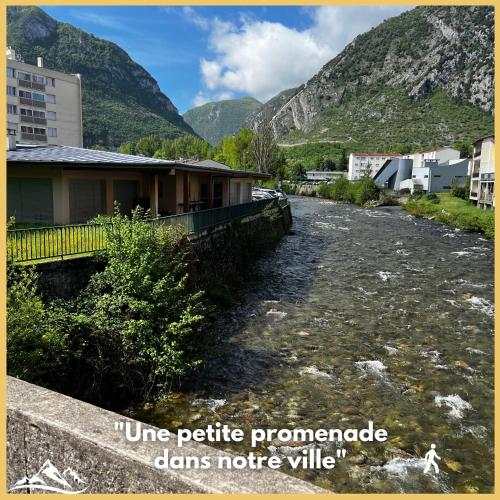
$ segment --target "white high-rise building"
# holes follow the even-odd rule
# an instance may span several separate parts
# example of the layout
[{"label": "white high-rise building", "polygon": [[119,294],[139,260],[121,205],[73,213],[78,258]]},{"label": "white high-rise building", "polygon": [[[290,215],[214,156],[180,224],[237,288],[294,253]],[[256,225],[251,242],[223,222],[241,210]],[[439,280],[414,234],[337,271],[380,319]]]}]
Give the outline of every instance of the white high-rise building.
[{"label": "white high-rise building", "polygon": [[43,67],[43,59],[38,57],[36,66],[24,62],[18,57],[13,49],[7,48],[7,134],[15,137],[16,142],[25,144],[54,145],[61,145],[79,147],[83,147],[82,127],[81,83],[79,75],[72,75],[49,69]]}]

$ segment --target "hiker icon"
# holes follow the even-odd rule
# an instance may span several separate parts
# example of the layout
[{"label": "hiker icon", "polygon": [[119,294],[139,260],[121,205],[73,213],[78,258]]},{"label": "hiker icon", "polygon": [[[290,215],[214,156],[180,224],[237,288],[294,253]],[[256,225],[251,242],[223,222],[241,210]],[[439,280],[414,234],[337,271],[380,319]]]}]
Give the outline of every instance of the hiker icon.
[{"label": "hiker icon", "polygon": [[435,450],[436,446],[435,444],[431,444],[431,449],[426,453],[424,458],[426,462],[426,467],[425,465],[424,473],[428,473],[430,469],[431,465],[433,466],[436,474],[439,473],[439,468],[437,463],[436,463],[434,459],[437,458],[435,459],[441,460],[441,457],[438,456]]}]

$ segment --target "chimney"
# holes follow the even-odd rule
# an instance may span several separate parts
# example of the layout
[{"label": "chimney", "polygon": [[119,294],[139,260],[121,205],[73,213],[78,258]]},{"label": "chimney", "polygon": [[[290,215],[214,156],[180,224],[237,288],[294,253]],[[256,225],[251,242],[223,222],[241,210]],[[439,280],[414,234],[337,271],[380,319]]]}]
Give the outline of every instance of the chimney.
[{"label": "chimney", "polygon": [[43,58],[39,56],[37,58],[37,65],[39,68],[43,68]]},{"label": "chimney", "polygon": [[9,135],[11,134],[7,135],[7,151],[12,151],[16,150],[16,137],[13,135]]}]

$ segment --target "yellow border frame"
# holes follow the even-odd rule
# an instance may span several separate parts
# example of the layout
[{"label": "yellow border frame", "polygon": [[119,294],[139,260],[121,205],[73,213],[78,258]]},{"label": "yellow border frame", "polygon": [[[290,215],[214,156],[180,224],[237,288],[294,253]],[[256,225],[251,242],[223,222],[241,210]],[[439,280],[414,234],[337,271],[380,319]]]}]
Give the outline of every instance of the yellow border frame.
[{"label": "yellow border frame", "polygon": [[[234,0],[190,0],[189,2],[162,0],[147,0],[143,2],[136,0],[76,0],[72,1],[56,0],[21,0],[15,1],[7,0],[1,12],[0,27],[1,38],[6,46],[6,6],[34,5],[38,6],[61,5],[75,6],[84,5],[129,6],[138,5],[142,6],[165,5],[173,6],[194,5],[228,6],[247,5],[261,6],[266,5],[280,6],[293,5],[297,6],[340,5],[408,5],[412,6],[435,5],[487,5],[496,6],[496,1],[460,0],[423,1],[391,0],[355,0],[351,2],[330,0],[315,0],[311,2],[304,0]],[[0,182],[0,225],[3,236],[0,240],[0,329],[1,335],[0,356],[0,402],[2,421],[0,432],[0,447],[2,451],[0,461],[0,497],[7,495],[6,446],[6,235],[6,179],[6,152],[3,145],[0,149],[0,163],[2,167],[2,182]],[[335,498],[359,499],[368,497],[380,499],[387,498],[395,500],[423,494],[336,494]],[[494,430],[495,438],[494,455],[495,459],[500,445],[500,418],[496,411]],[[137,498],[139,494],[94,494],[92,498],[105,498],[111,496],[118,499],[127,498]],[[494,60],[498,60],[500,50],[497,43],[498,17],[498,9],[495,8],[494,18],[495,28],[495,43]],[[449,498],[470,499],[472,494],[444,494],[433,494],[434,498]],[[290,494],[261,494],[258,498],[287,498]],[[495,460],[494,489],[499,484],[500,469]],[[37,494],[29,496],[44,499],[61,497],[57,494]],[[6,123],[6,105],[0,107],[0,123]],[[2,70],[0,74],[0,88],[6,88],[6,72]],[[494,383],[497,388],[500,381],[500,371],[495,363],[495,372]],[[0,49],[1,68],[6,66],[6,53]],[[187,499],[204,497],[204,494],[183,494],[182,497]],[[500,288],[495,286],[494,301],[496,305],[500,296]],[[499,87],[497,69],[495,64],[495,96]],[[500,319],[500,315],[495,311],[495,333]],[[249,497],[243,494],[233,494],[229,497],[236,499]],[[495,265],[494,280],[497,283],[500,273]],[[498,229],[499,214],[495,213],[495,228],[497,233]],[[499,344],[495,341],[495,361],[498,357]],[[309,498],[308,494],[295,494],[294,498]],[[500,255],[495,240],[495,262]],[[499,121],[495,120],[495,135],[498,136]],[[216,494],[209,497],[213,498],[223,498],[229,495]],[[167,498],[177,497],[179,495],[158,494]],[[497,497],[496,493],[482,494],[482,496]],[[496,410],[498,398],[495,390],[494,402]]]}]

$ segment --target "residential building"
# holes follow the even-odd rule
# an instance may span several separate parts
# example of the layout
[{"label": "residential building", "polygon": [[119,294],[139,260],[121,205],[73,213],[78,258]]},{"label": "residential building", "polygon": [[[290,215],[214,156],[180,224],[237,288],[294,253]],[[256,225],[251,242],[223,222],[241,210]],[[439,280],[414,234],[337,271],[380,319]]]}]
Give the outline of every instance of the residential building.
[{"label": "residential building", "polygon": [[417,152],[404,156],[407,158],[413,159],[413,164],[414,168],[419,168],[424,166],[424,163],[430,160],[436,161],[439,163],[443,163],[452,160],[460,160],[460,151],[457,150],[448,146],[447,146],[421,152]]},{"label": "residential building", "polygon": [[325,182],[332,181],[340,177],[344,177],[346,174],[346,172],[338,171],[306,171],[306,180],[310,182]]},{"label": "residential building", "polygon": [[474,143],[471,173],[470,195],[470,199],[476,202],[479,207],[484,208],[493,208],[495,205],[494,188],[494,180],[495,176],[494,169],[495,158],[494,143],[494,136],[488,136],[479,139]]},{"label": "residential building", "polygon": [[86,222],[99,214],[112,214],[115,202],[119,203],[122,212],[127,213],[138,205],[151,210],[151,216],[169,215],[225,206],[251,201],[252,182],[256,179],[268,179],[269,174],[234,170],[224,165],[209,161],[193,162],[173,161],[65,146],[35,146],[16,145],[11,139],[7,156],[7,193],[8,217],[13,216],[19,222],[30,222],[62,224]]},{"label": "residential building", "polygon": [[348,176],[348,180],[357,180],[368,174],[373,178],[379,170],[384,164],[388,160],[399,157],[402,155],[390,153],[364,152],[354,152],[349,155]]},{"label": "residential building", "polygon": [[37,57],[37,66],[25,63],[18,57],[13,49],[7,48],[7,134],[14,136],[17,142],[28,144],[49,144],[82,147],[82,120],[81,87],[80,76],[67,74],[49,69],[43,67],[43,58]]}]

